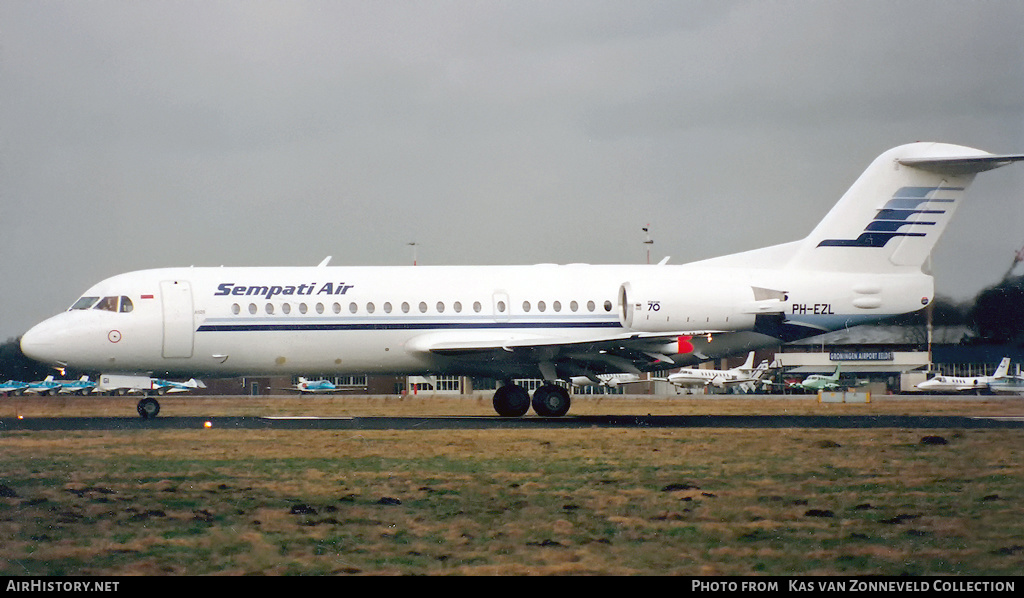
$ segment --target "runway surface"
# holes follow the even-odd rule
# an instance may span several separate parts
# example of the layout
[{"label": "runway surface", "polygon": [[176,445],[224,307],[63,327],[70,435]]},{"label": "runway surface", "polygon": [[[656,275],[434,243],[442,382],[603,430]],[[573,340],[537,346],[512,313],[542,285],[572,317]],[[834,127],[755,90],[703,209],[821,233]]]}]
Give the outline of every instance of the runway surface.
[{"label": "runway surface", "polygon": [[369,417],[159,417],[150,420],[137,417],[52,417],[0,418],[0,431],[198,429],[281,430],[418,430],[596,428],[894,428],[933,429],[1024,428],[1024,417],[979,417],[936,415],[752,415],[609,416],[572,416],[557,418],[530,417],[504,418],[495,416]]}]

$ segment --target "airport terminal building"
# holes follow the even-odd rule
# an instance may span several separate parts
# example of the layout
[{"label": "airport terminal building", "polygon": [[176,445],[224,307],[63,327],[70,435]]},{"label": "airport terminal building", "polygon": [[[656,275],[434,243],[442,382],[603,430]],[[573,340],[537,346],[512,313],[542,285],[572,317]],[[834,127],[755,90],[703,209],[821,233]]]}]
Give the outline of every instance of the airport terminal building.
[{"label": "airport terminal building", "polygon": [[[1024,348],[999,345],[971,344],[969,329],[960,326],[935,328],[930,334],[923,327],[905,326],[858,326],[791,343],[770,351],[760,351],[755,354],[755,364],[765,359],[776,364],[775,382],[798,380],[812,374],[831,374],[839,367],[845,381],[859,383],[860,387],[875,394],[914,393],[914,385],[936,374],[959,376],[990,375],[1004,356],[1012,358],[1011,372],[1016,373],[1024,358]],[[456,376],[323,376],[311,371],[306,377],[310,379],[328,379],[340,388],[337,394],[370,395],[451,395],[492,394],[497,385],[496,380]],[[254,377],[208,380],[205,394],[284,395],[290,393],[297,380],[286,377]],[[642,375],[650,381],[615,387],[601,386],[578,386],[571,389],[573,395],[610,394],[655,395],[676,395],[679,391],[667,382],[652,379],[666,377],[678,368]],[[700,367],[724,369],[741,365],[746,355],[739,356],[707,362]],[[515,380],[530,391],[542,384],[542,380]],[[725,392],[708,388],[705,392]]]}]

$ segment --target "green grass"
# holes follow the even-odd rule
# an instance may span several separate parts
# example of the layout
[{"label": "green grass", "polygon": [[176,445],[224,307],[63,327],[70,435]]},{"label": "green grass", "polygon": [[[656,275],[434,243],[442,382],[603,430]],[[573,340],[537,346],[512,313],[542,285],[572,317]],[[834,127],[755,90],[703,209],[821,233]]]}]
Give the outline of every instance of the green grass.
[{"label": "green grass", "polygon": [[[679,429],[396,431],[313,431],[165,430],[110,432],[11,432],[0,435],[0,483],[17,495],[0,499],[0,575],[426,574],[943,575],[1018,575],[1024,568],[1024,470],[1020,430],[738,430]],[[947,445],[921,445],[924,435],[943,435]]]}]

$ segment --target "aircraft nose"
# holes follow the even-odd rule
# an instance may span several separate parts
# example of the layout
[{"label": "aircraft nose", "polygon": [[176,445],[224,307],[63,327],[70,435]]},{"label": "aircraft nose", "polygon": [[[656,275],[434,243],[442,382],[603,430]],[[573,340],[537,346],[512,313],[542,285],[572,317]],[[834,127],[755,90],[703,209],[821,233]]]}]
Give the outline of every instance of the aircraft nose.
[{"label": "aircraft nose", "polygon": [[21,340],[21,351],[27,356],[37,361],[46,362],[55,361],[54,351],[57,347],[57,331],[51,319],[36,325],[23,334]]}]

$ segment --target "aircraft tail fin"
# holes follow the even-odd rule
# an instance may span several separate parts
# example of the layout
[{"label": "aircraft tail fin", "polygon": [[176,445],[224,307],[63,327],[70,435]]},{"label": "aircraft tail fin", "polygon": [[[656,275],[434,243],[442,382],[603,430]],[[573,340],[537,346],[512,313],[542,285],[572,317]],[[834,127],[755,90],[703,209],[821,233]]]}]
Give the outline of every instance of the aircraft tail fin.
[{"label": "aircraft tail fin", "polygon": [[993,377],[998,378],[1004,377],[1008,374],[1010,363],[1010,357],[1004,357],[1001,361],[993,376]]},{"label": "aircraft tail fin", "polygon": [[882,273],[923,270],[932,249],[962,201],[965,191],[978,173],[1024,159],[1024,155],[994,155],[973,148],[939,143],[913,143],[891,149],[875,159],[813,231],[797,247],[787,266],[791,268],[831,271]]},{"label": "aircraft tail fin", "polygon": [[741,370],[745,370],[749,371],[753,368],[754,352],[752,351],[748,353],[745,362],[738,368]]}]

